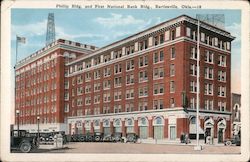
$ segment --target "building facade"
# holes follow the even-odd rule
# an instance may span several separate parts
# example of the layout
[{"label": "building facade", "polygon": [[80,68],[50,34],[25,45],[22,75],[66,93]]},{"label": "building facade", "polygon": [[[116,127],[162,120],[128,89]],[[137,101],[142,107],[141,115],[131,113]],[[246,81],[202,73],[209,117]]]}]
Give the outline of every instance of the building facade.
[{"label": "building facade", "polygon": [[233,128],[233,136],[235,135],[239,135],[240,137],[241,127],[241,96],[240,94],[232,93],[232,120],[233,124],[232,122]]},{"label": "building facade", "polygon": [[[56,77],[59,88],[55,94],[58,96],[56,107],[58,108],[57,115],[57,123],[63,123],[69,134],[81,134],[99,132],[106,134],[121,132],[125,137],[126,133],[133,132],[139,135],[141,139],[160,139],[177,140],[182,133],[188,133],[191,138],[195,138],[196,129],[195,125],[196,121],[196,101],[197,85],[196,81],[197,73],[197,20],[185,15],[173,19],[162,23],[136,34],[101,48],[92,50],[83,49],[76,55],[74,51],[59,48],[57,53],[63,56],[69,56],[70,59],[62,58],[60,66],[58,64],[58,71],[61,75]],[[201,136],[205,134],[220,142],[231,136],[231,91],[230,87],[231,67],[231,42],[234,38],[231,34],[223,30],[201,21],[200,30],[200,118],[199,120],[200,126],[199,132]],[[47,118],[45,111],[46,106],[42,105],[43,109],[42,115]],[[75,58],[70,56],[75,54]],[[18,95],[16,101],[18,104]],[[30,120],[29,115],[27,119]]]}]

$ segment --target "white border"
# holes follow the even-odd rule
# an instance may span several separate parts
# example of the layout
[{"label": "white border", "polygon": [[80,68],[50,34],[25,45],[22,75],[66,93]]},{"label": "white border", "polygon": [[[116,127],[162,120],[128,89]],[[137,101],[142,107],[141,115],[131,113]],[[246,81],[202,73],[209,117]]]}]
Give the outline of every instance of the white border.
[{"label": "white border", "polygon": [[[249,63],[249,7],[249,3],[246,1],[211,1],[213,2],[205,1],[175,1],[177,2],[169,1],[108,1],[90,1],[86,0],[78,1],[34,1],[27,0],[25,1],[20,0],[18,1],[6,1],[1,1],[1,35],[1,102],[1,157],[0,155],[2,161],[73,161],[146,161],[222,161],[248,161],[249,157],[249,106],[250,108],[249,99]],[[241,59],[242,64],[240,68],[244,69],[241,74],[242,78],[241,88],[242,106],[242,142],[241,155],[236,155],[230,154],[220,155],[216,154],[212,155],[196,154],[145,154],[98,154],[98,156],[95,154],[24,154],[10,154],[9,132],[10,130],[10,112],[11,102],[13,102],[9,89],[11,88],[10,82],[11,78],[11,72],[10,45],[10,18],[11,8],[54,8],[56,4],[62,4],[107,4],[105,3],[119,4],[123,3],[128,4],[146,4],[154,6],[156,3],[160,4],[175,5],[179,6],[184,5],[201,5],[203,9],[241,9],[242,13],[241,17],[242,37],[241,39],[242,45],[241,51],[242,55]]]}]

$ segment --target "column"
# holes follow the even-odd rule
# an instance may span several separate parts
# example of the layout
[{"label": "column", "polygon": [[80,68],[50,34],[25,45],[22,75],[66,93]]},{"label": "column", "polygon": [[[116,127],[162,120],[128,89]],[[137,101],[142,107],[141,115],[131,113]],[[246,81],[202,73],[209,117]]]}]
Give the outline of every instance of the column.
[{"label": "column", "polygon": [[69,123],[69,134],[70,136],[72,131],[71,130],[71,123]]},{"label": "column", "polygon": [[141,135],[139,133],[138,120],[134,120],[134,129],[135,135],[136,133],[139,137]]},{"label": "column", "polygon": [[100,132],[103,133],[104,133],[103,124],[103,122],[100,122]]},{"label": "column", "polygon": [[113,121],[110,121],[110,133],[113,134],[114,134],[114,130]]},{"label": "column", "polygon": [[164,138],[167,139],[168,137],[168,119],[166,117],[165,121],[164,130]]},{"label": "column", "polygon": [[150,119],[148,119],[149,127],[148,126],[149,130],[148,129],[149,132],[149,138],[151,138],[152,140],[153,136],[153,122],[152,118]]},{"label": "column", "polygon": [[126,137],[124,136],[126,136],[126,132],[125,121],[123,119],[122,124],[122,136]]},{"label": "column", "polygon": [[90,133],[93,134],[94,133],[94,129],[93,122],[91,122],[90,129]]},{"label": "column", "polygon": [[85,126],[84,128],[85,123],[82,123],[82,134],[85,134]]}]

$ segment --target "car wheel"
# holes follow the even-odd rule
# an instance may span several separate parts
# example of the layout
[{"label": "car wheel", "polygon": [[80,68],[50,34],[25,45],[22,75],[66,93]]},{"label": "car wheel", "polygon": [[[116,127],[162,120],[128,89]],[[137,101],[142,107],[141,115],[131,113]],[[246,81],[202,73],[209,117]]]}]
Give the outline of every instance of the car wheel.
[{"label": "car wheel", "polygon": [[100,141],[100,137],[98,136],[96,136],[95,139],[95,141],[99,142]]},{"label": "car wheel", "polygon": [[22,142],[20,146],[20,148],[21,152],[26,153],[30,152],[30,151],[32,147],[30,143],[28,142]]},{"label": "car wheel", "polygon": [[229,146],[233,143],[231,141],[227,141],[226,144],[226,146]]}]

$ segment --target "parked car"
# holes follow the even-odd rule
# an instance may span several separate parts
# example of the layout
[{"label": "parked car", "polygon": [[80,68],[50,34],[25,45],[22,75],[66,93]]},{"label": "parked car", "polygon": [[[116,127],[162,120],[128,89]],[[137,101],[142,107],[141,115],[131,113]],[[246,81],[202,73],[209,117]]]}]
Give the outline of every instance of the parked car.
[{"label": "parked car", "polygon": [[128,139],[125,141],[130,142],[136,143],[139,137],[139,136],[134,133],[127,133],[126,139]]},{"label": "parked car", "polygon": [[104,137],[103,133],[99,132],[95,132],[94,135],[94,140],[95,142],[99,142],[103,141],[103,137]]},{"label": "parked car", "polygon": [[114,142],[115,140],[113,135],[111,134],[107,134],[109,135],[104,135],[103,140],[105,142]]},{"label": "parked car", "polygon": [[29,136],[27,131],[25,130],[19,130],[19,134],[17,130],[12,130],[11,133],[11,150],[19,150],[24,153],[27,153],[34,149],[36,149],[38,148],[37,137],[33,137]]},{"label": "parked car", "polygon": [[231,139],[227,139],[224,141],[224,145],[229,146],[236,144],[234,145],[239,146],[241,146],[241,138],[237,135],[235,136]]},{"label": "parked car", "polygon": [[122,140],[122,133],[118,132],[117,131],[114,135],[114,138],[115,142],[121,142]]}]

